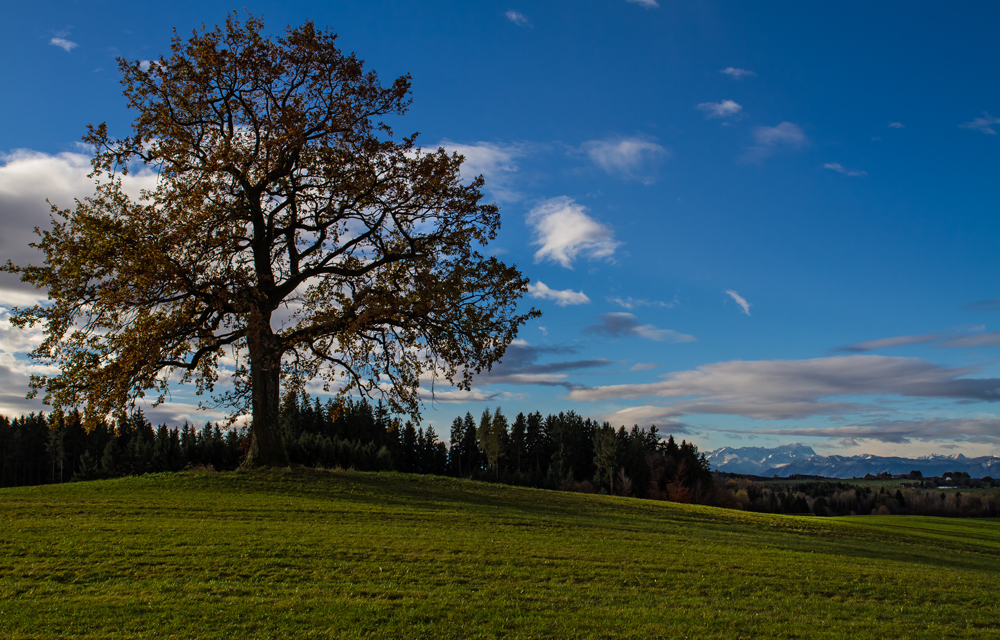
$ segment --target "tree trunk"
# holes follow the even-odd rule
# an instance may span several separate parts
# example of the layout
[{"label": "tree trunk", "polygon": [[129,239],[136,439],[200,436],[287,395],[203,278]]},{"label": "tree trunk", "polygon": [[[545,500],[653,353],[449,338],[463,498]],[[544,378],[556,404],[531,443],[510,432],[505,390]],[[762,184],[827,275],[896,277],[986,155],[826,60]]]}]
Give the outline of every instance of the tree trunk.
[{"label": "tree trunk", "polygon": [[247,455],[242,464],[241,468],[268,467],[288,467],[289,462],[282,438],[279,421],[280,415],[280,375],[281,353],[270,325],[270,314],[255,311],[250,314],[247,337],[250,361],[252,404],[252,439]]}]

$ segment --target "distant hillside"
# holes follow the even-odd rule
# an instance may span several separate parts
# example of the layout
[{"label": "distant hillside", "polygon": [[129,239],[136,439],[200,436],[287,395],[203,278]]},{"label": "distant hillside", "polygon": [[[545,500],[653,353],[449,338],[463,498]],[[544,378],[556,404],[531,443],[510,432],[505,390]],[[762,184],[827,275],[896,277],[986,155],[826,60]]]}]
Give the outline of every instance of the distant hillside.
[{"label": "distant hillside", "polygon": [[868,454],[853,456],[819,456],[808,446],[797,443],[772,448],[752,447],[735,448],[726,447],[705,454],[713,470],[766,476],[812,475],[840,478],[862,477],[867,474],[876,475],[883,472],[894,474],[905,474],[918,469],[924,476],[939,476],[948,472],[964,471],[974,478],[988,476],[1000,479],[1000,457],[988,456],[969,458],[961,454],[953,455],[935,455],[919,458],[885,457]]}]

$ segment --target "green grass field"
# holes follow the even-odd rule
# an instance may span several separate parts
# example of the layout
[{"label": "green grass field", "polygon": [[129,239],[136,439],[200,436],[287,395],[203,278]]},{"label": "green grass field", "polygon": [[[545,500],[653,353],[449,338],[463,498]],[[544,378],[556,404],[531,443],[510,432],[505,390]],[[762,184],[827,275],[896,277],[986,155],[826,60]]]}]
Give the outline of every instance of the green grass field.
[{"label": "green grass field", "polygon": [[833,519],[785,517],[630,499],[542,491],[432,477],[347,472],[275,471],[251,473],[184,473],[65,485],[0,490],[0,638],[90,637],[363,638],[998,638],[1000,629],[1000,522],[892,516]]}]

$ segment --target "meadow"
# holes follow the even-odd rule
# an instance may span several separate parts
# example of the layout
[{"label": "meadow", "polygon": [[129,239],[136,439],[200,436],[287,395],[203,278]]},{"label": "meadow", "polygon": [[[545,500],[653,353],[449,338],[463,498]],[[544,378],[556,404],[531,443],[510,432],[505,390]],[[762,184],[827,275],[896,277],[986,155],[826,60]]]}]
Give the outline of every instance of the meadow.
[{"label": "meadow", "polygon": [[950,519],[912,516],[792,517],[627,498],[548,491],[422,475],[302,470],[221,473],[189,472],[0,490],[0,636],[7,638],[138,638],[142,637],[347,638],[996,638],[1000,633],[1000,522],[994,519]]}]

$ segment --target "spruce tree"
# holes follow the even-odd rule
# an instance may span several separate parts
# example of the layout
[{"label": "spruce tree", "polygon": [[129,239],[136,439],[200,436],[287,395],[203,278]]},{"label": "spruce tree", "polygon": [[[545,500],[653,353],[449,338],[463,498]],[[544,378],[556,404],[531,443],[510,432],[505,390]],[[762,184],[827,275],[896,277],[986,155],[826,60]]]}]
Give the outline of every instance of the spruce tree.
[{"label": "spruce tree", "polygon": [[461,477],[463,474],[463,442],[465,435],[462,417],[455,418],[451,425],[448,458],[448,470],[450,475]]},{"label": "spruce tree", "polygon": [[510,433],[510,445],[508,455],[509,464],[519,473],[523,470],[522,465],[522,459],[525,458],[526,450],[526,441],[527,421],[523,413],[519,413],[516,418]]}]

